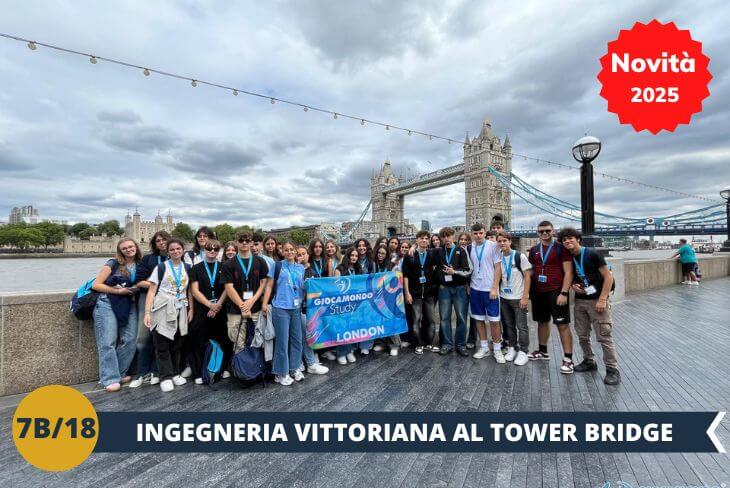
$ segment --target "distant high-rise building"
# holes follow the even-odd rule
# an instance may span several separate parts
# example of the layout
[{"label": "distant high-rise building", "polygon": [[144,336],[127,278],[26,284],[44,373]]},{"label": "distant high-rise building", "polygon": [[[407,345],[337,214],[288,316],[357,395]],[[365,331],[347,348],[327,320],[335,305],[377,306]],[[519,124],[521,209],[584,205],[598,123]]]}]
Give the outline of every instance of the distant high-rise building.
[{"label": "distant high-rise building", "polygon": [[431,226],[429,221],[427,220],[421,220],[421,230],[424,230],[430,232],[431,230]]},{"label": "distant high-rise building", "polygon": [[11,211],[9,217],[9,224],[20,224],[18,223],[34,224],[38,223],[39,215],[38,210],[33,208],[30,204],[29,206],[18,207],[14,207]]}]

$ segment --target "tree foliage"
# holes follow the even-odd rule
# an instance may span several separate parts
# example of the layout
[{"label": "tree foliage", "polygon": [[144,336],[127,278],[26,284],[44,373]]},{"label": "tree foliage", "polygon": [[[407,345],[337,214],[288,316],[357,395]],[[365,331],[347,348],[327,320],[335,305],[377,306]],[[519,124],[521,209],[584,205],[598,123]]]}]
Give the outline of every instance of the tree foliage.
[{"label": "tree foliage", "polygon": [[46,249],[50,246],[61,243],[63,242],[65,235],[64,230],[62,225],[46,222],[42,222],[32,226],[32,228],[39,231],[43,238],[42,246],[43,244]]},{"label": "tree foliage", "polygon": [[307,245],[309,242],[309,233],[304,230],[300,229],[294,229],[289,232],[289,239],[296,244],[301,245]]},{"label": "tree foliage", "polygon": [[178,239],[185,241],[186,243],[190,243],[194,241],[195,237],[195,233],[193,229],[187,224],[182,222],[178,222],[172,232],[172,236]]},{"label": "tree foliage", "polygon": [[115,220],[108,220],[97,226],[99,234],[106,234],[110,236],[115,235],[121,235],[123,231],[122,230],[119,221]]},{"label": "tree foliage", "polygon": [[235,235],[236,230],[232,226],[227,223],[216,225],[213,229],[216,235],[217,240],[223,243],[233,240]]}]

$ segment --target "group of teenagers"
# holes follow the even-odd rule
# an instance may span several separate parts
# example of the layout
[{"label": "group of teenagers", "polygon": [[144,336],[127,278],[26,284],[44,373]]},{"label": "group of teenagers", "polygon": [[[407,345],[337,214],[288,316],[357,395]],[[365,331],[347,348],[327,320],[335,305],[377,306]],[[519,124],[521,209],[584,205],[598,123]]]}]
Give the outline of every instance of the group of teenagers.
[{"label": "group of teenagers", "polygon": [[[342,252],[336,241],[313,238],[308,247],[245,231],[237,233],[235,240],[221,244],[208,226],[197,230],[192,248],[164,231],[155,232],[146,255],[132,238],[121,238],[115,256],[100,269],[92,288],[100,294],[92,314],[98,349],[100,384],[109,392],[117,391],[127,382],[130,388],[158,384],[165,393],[192,380],[202,385],[205,351],[210,338],[222,346],[224,365],[247,345],[266,346],[274,381],[286,387],[304,379],[306,374],[326,374],[330,370],[319,361],[325,359],[344,365],[357,361],[356,351],[364,355],[389,349],[391,357],[412,346],[418,356],[429,350],[444,355],[454,353],[479,359],[492,356],[497,363],[521,366],[532,360],[549,360],[548,344],[552,323],[557,327],[563,351],[560,373],[568,374],[598,370],[590,339],[592,330],[602,348],[608,386],[620,383],[612,330],[609,297],[613,281],[608,264],[597,251],[583,246],[580,232],[572,228],[562,228],[556,237],[552,223],[543,220],[537,227],[539,241],[526,255],[512,248],[512,238],[497,221],[488,230],[479,222],[458,236],[450,226],[435,234],[420,230],[413,242],[395,237],[378,239],[373,247],[364,237]],[[306,283],[308,279],[383,272],[393,270],[402,272],[408,333],[313,351],[306,341]],[[575,298],[574,313],[576,331],[583,354],[582,363],[574,364],[569,302],[571,290]],[[537,325],[538,348],[529,352],[528,306]],[[439,345],[434,344],[438,306]],[[452,329],[452,313],[455,317],[455,335]],[[222,378],[231,376],[224,368]]]}]

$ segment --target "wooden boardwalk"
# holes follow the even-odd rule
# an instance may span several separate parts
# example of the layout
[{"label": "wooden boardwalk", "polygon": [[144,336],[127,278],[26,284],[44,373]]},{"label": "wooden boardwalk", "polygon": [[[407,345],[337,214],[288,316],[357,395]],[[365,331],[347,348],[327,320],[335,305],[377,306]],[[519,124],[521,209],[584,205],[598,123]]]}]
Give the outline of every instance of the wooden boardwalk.
[{"label": "wooden boardwalk", "polygon": [[[558,372],[559,345],[556,334],[551,338],[551,362],[533,362],[523,367],[495,364],[491,357],[480,361],[451,354],[448,358],[429,353],[419,357],[410,352],[393,359],[384,354],[359,359],[354,366],[331,365],[331,374],[317,377],[308,374],[306,381],[288,388],[276,386],[243,390],[225,382],[217,391],[190,384],[164,395],[154,386],[112,394],[97,392],[88,394],[98,410],[221,411],[285,411],[289,410],[346,411],[698,411],[728,410],[730,406],[730,363],[727,357],[730,346],[730,278],[703,283],[701,287],[676,286],[633,295],[612,308],[622,381],[619,387],[605,387],[599,346],[594,345],[599,357],[599,373],[564,376]],[[614,487],[622,480],[634,486],[730,486],[730,457],[718,454],[598,454],[594,453],[538,454],[359,454],[94,454],[82,465],[68,473],[45,473],[29,465],[18,455],[11,440],[10,425],[14,406],[1,408],[0,486],[127,486],[131,487],[196,486],[342,486],[569,487],[599,487],[609,480]],[[717,431],[726,448],[730,448],[730,422],[727,418]]]}]

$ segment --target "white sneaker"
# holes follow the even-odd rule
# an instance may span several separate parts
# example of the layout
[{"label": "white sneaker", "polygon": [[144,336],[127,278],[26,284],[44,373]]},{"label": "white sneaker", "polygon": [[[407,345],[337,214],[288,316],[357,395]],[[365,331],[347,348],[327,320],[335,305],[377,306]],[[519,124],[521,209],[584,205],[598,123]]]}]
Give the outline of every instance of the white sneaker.
[{"label": "white sneaker", "polygon": [[305,377],[301,370],[296,370],[293,376],[293,379],[298,382],[302,381],[306,378]]},{"label": "white sneaker", "polygon": [[406,348],[410,347],[410,343],[406,341],[402,341],[401,344],[401,348]]},{"label": "white sneaker", "polygon": [[505,361],[510,362],[514,360],[517,353],[513,347],[508,347],[507,351],[504,355],[504,357]]},{"label": "white sneaker", "polygon": [[180,386],[186,384],[187,380],[183,377],[181,375],[177,375],[172,378],[172,382],[173,382],[175,386]]},{"label": "white sneaker", "polygon": [[188,378],[188,377],[192,376],[192,370],[188,365],[182,372],[180,375],[181,376],[184,378]]},{"label": "white sneaker", "polygon": [[514,364],[518,366],[522,366],[526,364],[529,360],[529,359],[526,353],[520,350],[517,354],[516,358],[514,360]]},{"label": "white sneaker", "polygon": [[376,352],[380,352],[384,350],[384,346],[381,344],[376,344],[375,346],[374,344],[373,351]]},{"label": "white sneaker", "polygon": [[390,356],[398,356],[399,352],[398,348],[391,348],[390,351]]},{"label": "white sneaker", "polygon": [[505,364],[506,362],[502,349],[498,349],[494,350],[494,357],[495,361],[499,364]]},{"label": "white sneaker", "polygon": [[230,371],[226,370],[225,369],[222,373],[222,378],[224,379],[232,377]]},{"label": "white sneaker", "polygon": [[203,383],[203,379],[201,378],[195,378],[194,383],[197,385],[202,385]]},{"label": "white sneaker", "polygon": [[146,378],[142,376],[141,376],[132,380],[129,384],[129,388],[137,388],[141,386],[144,382]]},{"label": "white sneaker", "polygon": [[352,363],[356,362],[356,357],[354,353],[352,352],[351,352],[346,355],[347,362]]},{"label": "white sneaker", "polygon": [[169,380],[165,380],[160,383],[160,388],[162,392],[169,392],[173,390],[174,389],[174,385],[173,381],[168,379]]},{"label": "white sneaker", "polygon": [[689,285],[691,282],[688,280],[684,280],[686,281],[682,281],[681,284],[685,285]]},{"label": "white sneaker", "polygon": [[337,362],[341,365],[346,365],[348,361],[346,357],[344,356],[340,357],[337,357]]},{"label": "white sneaker", "polygon": [[329,369],[329,368],[318,363],[316,363],[307,367],[307,372],[311,374],[323,375],[324,374],[328,373]]},{"label": "white sneaker", "polygon": [[326,351],[320,356],[324,359],[329,360],[336,360],[337,358],[333,351]]},{"label": "white sneaker", "polygon": [[293,384],[294,380],[288,374],[283,376],[277,375],[276,375],[274,380],[275,382],[280,384],[283,386],[289,386]]},{"label": "white sneaker", "polygon": [[303,373],[305,370],[305,366],[303,362],[298,369],[297,367],[297,370],[295,370]]},{"label": "white sneaker", "polygon": [[699,286],[699,281],[692,281],[688,284],[695,286]]},{"label": "white sneaker", "polygon": [[472,357],[475,359],[481,359],[486,357],[490,355],[490,352],[487,348],[486,350],[481,348],[479,348],[477,352],[474,353]]},{"label": "white sneaker", "polygon": [[363,349],[362,351],[361,349],[361,354],[364,355],[369,355],[370,352],[369,349]]},{"label": "white sneaker", "polygon": [[152,374],[151,373],[149,383],[150,381],[150,385],[156,385],[160,383],[160,379],[159,376]]}]

